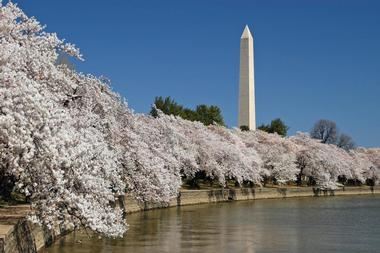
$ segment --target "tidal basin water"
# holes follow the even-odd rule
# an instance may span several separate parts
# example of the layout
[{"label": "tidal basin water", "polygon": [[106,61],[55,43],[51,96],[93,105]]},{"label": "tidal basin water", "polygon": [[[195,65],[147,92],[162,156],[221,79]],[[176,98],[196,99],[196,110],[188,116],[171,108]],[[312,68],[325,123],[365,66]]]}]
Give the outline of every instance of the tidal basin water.
[{"label": "tidal basin water", "polygon": [[303,252],[316,252],[320,253],[337,252],[351,253],[366,252],[380,252],[380,196],[351,196],[347,197],[329,197],[286,199],[247,201],[191,206],[156,210],[132,214],[128,216],[129,229],[125,237],[120,239],[100,239],[96,237],[89,238],[85,233],[79,232],[72,233],[58,241],[53,245],[41,252],[48,253],[111,253],[198,252],[235,253],[246,252],[265,253],[284,252],[288,253]]}]

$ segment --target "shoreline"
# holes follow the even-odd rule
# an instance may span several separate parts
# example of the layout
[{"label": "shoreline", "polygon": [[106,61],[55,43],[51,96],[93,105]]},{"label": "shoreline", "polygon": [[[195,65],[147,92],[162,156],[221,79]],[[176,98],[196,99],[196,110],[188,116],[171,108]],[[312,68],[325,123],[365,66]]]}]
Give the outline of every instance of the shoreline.
[{"label": "shoreline", "polygon": [[[129,196],[125,196],[123,202],[127,214],[161,208],[171,208],[189,205],[207,204],[212,203],[250,200],[273,199],[278,199],[304,197],[350,196],[380,194],[380,186],[371,187],[369,186],[352,186],[331,190],[319,190],[312,187],[280,187],[244,188],[222,189],[190,190],[181,190],[177,198],[173,199],[168,203],[140,203]],[[47,231],[39,226],[32,224],[24,219],[29,209],[27,205],[0,208],[0,253],[9,253],[38,252],[42,249],[52,244],[59,238],[71,232],[73,229],[63,226],[55,226],[53,230]]]},{"label": "shoreline", "polygon": [[344,187],[334,190],[318,190],[312,187],[275,187],[271,188],[267,187],[257,188],[216,189],[198,190],[181,190],[178,197],[167,203],[139,203],[127,195],[124,200],[127,214],[135,212],[144,211],[161,208],[175,207],[187,205],[207,204],[210,203],[234,201],[269,199],[275,199],[299,197],[323,197],[334,196],[357,195],[380,194],[380,186],[370,187],[372,186],[352,186],[348,187]]}]

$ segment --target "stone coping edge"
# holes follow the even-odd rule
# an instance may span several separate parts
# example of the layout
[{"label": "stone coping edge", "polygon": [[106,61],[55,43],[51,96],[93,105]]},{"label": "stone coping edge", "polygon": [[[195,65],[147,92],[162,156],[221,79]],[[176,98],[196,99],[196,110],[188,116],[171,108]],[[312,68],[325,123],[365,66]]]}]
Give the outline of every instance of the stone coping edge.
[{"label": "stone coping edge", "polygon": [[[380,186],[371,187],[369,186],[358,186],[356,187],[344,187],[334,190],[322,190],[310,187],[299,187],[247,188],[225,189],[189,190],[181,190],[177,198],[173,199],[168,203],[142,203],[137,201],[131,197],[126,195],[122,201],[125,207],[126,213],[130,213],[168,207],[173,207],[231,201],[270,199],[275,199],[301,197],[314,197],[374,194],[380,194]],[[59,238],[71,232],[72,229],[62,226],[56,226],[54,229],[47,231],[40,227],[32,224],[24,218],[20,218],[15,224],[2,224],[0,219],[0,253],[36,253],[45,247],[50,245]]]}]

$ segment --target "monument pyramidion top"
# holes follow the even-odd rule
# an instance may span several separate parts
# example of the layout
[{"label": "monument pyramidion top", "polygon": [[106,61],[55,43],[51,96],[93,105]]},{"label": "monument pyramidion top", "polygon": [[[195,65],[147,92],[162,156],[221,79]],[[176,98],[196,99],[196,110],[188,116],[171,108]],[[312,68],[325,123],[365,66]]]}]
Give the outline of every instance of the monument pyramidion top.
[{"label": "monument pyramidion top", "polygon": [[246,38],[253,38],[253,37],[248,26],[249,25],[246,25],[242,34],[241,39]]}]

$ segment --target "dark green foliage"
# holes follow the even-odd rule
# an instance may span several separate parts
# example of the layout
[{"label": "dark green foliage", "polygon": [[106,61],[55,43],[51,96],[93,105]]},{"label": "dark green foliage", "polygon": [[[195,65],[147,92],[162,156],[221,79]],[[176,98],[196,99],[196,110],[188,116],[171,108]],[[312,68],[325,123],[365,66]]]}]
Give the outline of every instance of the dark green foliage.
[{"label": "dark green foliage", "polygon": [[154,103],[156,107],[157,108],[152,107],[150,114],[155,117],[157,117],[157,112],[156,108],[161,110],[165,114],[178,116],[182,113],[184,109],[182,105],[177,104],[174,100],[169,97],[164,98],[160,96],[161,97],[156,97]]},{"label": "dark green foliage", "polygon": [[190,186],[190,188],[194,189],[194,188],[198,189],[200,188],[199,181],[203,180],[207,180],[207,177],[205,172],[203,171],[199,171],[195,173],[194,177],[191,178],[186,180],[185,182]]},{"label": "dark green foliage", "polygon": [[374,187],[372,186],[375,186],[375,180],[373,179],[366,179],[366,185]]},{"label": "dark green foliage", "polygon": [[154,103],[155,107],[151,108],[150,114],[155,117],[159,116],[157,115],[157,109],[161,110],[164,114],[179,116],[185,119],[192,121],[199,121],[206,125],[210,125],[214,123],[224,126],[224,121],[219,107],[213,105],[209,106],[203,104],[197,106],[195,110],[190,109],[178,104],[174,100],[169,97],[164,98],[160,96],[161,97],[156,97]]},{"label": "dark green foliage", "polygon": [[287,134],[288,129],[289,131],[289,127],[279,118],[272,120],[270,125],[267,125],[263,124],[258,127],[258,129],[269,133],[276,133],[280,135],[285,137]]},{"label": "dark green foliage", "polygon": [[5,171],[0,170],[0,198],[5,201],[8,201],[12,199],[12,192],[15,185],[16,180],[15,180],[14,176],[9,175],[5,173],[3,172]]},{"label": "dark green foliage", "polygon": [[339,175],[338,178],[338,182],[344,185],[346,185],[348,180],[346,176],[344,175]]},{"label": "dark green foliage", "polygon": [[258,125],[258,129],[269,133],[273,133],[269,124],[263,124],[259,126]]},{"label": "dark green foliage", "polygon": [[3,205],[26,203],[27,199],[24,194],[19,192],[15,190],[15,185],[16,179],[13,175],[5,174],[1,167],[0,170],[0,206]]},{"label": "dark green foliage", "polygon": [[317,183],[315,179],[311,176],[309,177],[308,178],[307,186],[315,186]]},{"label": "dark green foliage", "polygon": [[214,122],[218,124],[219,125],[224,125],[224,121],[222,115],[221,116],[221,111],[219,107],[213,105],[209,106],[205,105],[198,105],[195,111],[197,119],[196,120],[201,122],[205,124],[206,125],[210,125],[214,123]]},{"label": "dark green foliage", "polygon": [[240,127],[241,131],[249,131],[249,127],[245,125],[241,126]]}]

